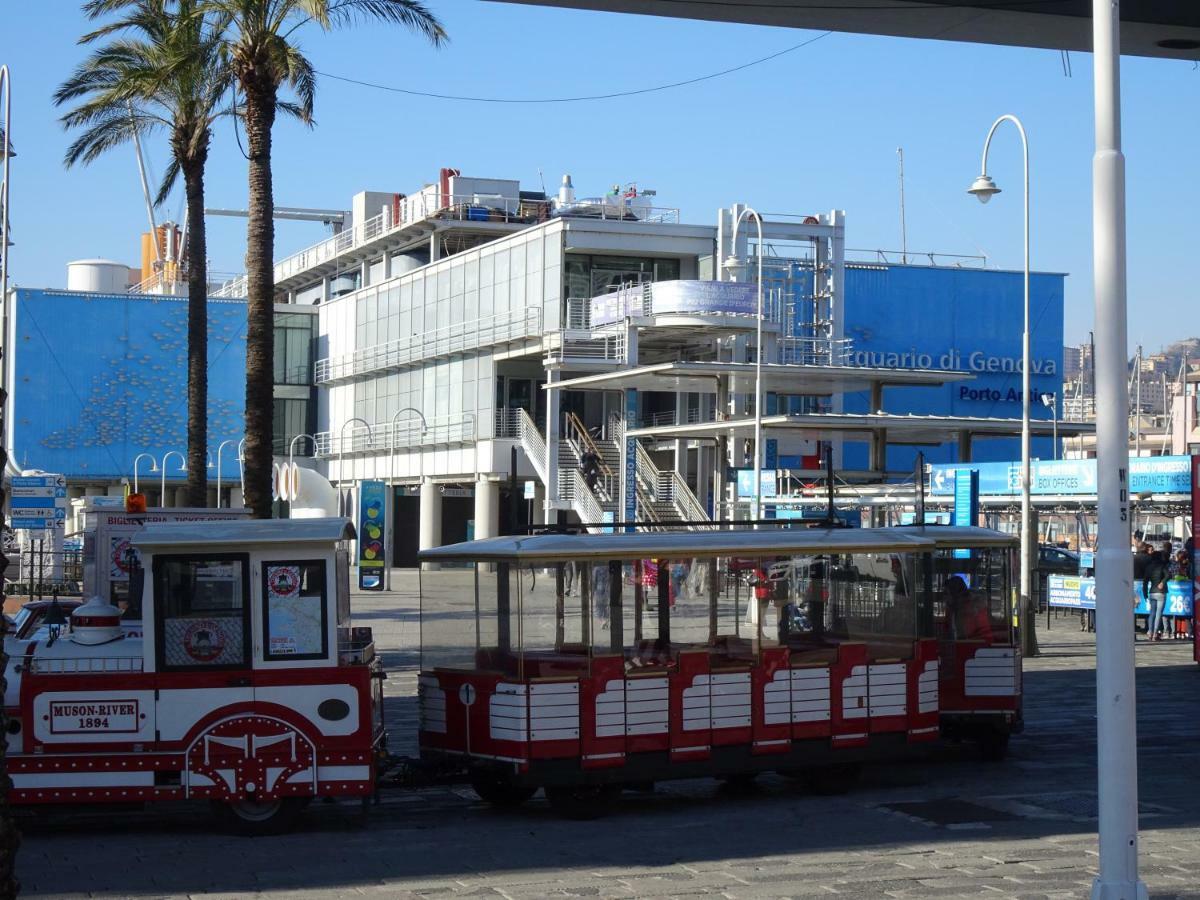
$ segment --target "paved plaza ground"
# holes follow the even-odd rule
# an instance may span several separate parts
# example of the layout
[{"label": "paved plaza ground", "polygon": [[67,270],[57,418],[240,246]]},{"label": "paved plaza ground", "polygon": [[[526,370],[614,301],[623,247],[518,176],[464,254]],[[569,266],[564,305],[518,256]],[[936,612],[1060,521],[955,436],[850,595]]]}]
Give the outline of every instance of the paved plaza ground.
[{"label": "paved plaza ground", "polygon": [[[361,828],[356,804],[313,804],[293,835],[245,840],[213,832],[205,807],[182,804],[133,812],[54,812],[26,821],[19,870],[26,897],[262,897],[274,900],[365,897],[396,898],[692,897],[763,898],[843,896],[853,898],[998,897],[1045,898],[1086,897],[1096,865],[1094,644],[1073,618],[1058,618],[1046,632],[1044,616],[1039,623],[1043,656],[1026,662],[1026,732],[1014,740],[1006,763],[985,763],[968,747],[946,747],[931,761],[868,769],[860,787],[843,797],[818,797],[777,776],[762,776],[753,789],[734,790],[707,779],[661,785],[651,794],[626,794],[614,814],[595,822],[564,821],[538,797],[518,812],[494,812],[465,787],[387,792]],[[1153,897],[1200,897],[1200,671],[1186,642],[1137,643],[1142,873]],[[356,596],[357,623],[372,625],[391,675],[385,687],[394,751],[415,752],[417,623],[414,574],[397,573],[395,594]]]}]

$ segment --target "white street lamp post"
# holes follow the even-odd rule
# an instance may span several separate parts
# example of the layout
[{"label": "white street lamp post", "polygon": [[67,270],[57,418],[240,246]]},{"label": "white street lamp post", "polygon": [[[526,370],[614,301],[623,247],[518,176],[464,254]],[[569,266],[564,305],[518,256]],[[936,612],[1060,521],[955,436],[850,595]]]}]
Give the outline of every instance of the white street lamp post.
[{"label": "white street lamp post", "polygon": [[759,528],[758,521],[761,517],[762,427],[763,410],[762,367],[764,353],[763,338],[764,302],[763,274],[762,270],[764,245],[763,234],[763,221],[761,215],[751,207],[744,207],[734,220],[732,232],[731,255],[722,264],[736,281],[746,267],[737,256],[737,243],[738,227],[744,217],[752,216],[757,224],[758,235],[757,260],[757,307],[755,389],[754,461],[754,498],[753,513],[754,527]]},{"label": "white street lamp post", "polygon": [[179,473],[187,473],[186,462],[186,456],[178,451],[167,451],[162,458],[161,473],[161,485],[160,504],[162,508],[166,508],[166,493],[165,495],[167,473],[168,469],[167,464],[168,459],[172,456],[179,456],[181,463]]},{"label": "white street lamp post", "polygon": [[1019,620],[1023,644],[1030,648],[1030,630],[1033,626],[1033,617],[1030,612],[1031,592],[1031,567],[1034,554],[1031,499],[1030,398],[1031,390],[1030,253],[1030,225],[1029,152],[1026,133],[1020,120],[1012,115],[1003,115],[992,124],[984,143],[981,165],[981,173],[968,190],[984,204],[1000,190],[987,174],[988,152],[993,135],[1000,124],[1008,120],[1015,125],[1021,136],[1024,167],[1024,257],[1023,280],[1024,291],[1022,349],[1021,490],[1020,577]]},{"label": "white street lamp post", "polygon": [[218,509],[221,508],[222,476],[222,454],[225,446],[232,444],[240,446],[239,441],[230,439],[221,442],[218,447],[216,468],[217,476],[217,501],[216,505]]},{"label": "white street lamp post", "polygon": [[[361,423],[367,430],[369,444],[373,444],[373,432],[369,423],[361,417],[353,417],[344,422],[339,433],[339,453],[338,457],[339,469],[338,477],[339,489],[339,503],[342,504],[342,494],[340,486],[345,479],[342,470],[344,466],[345,452],[345,431],[346,427],[356,422]],[[348,512],[343,504],[342,510],[344,516]],[[354,518],[350,514],[348,518]]]},{"label": "white street lamp post", "polygon": [[1094,293],[1098,495],[1098,526],[1096,559],[1097,731],[1098,765],[1099,873],[1092,890],[1092,900],[1141,900],[1149,895],[1138,875],[1137,734],[1133,618],[1129,613],[1129,599],[1132,594],[1132,567],[1129,551],[1130,528],[1128,469],[1128,396],[1125,386],[1127,342],[1125,164],[1121,146],[1120,115],[1119,0],[1093,0],[1093,34],[1095,141],[1093,164],[1093,203]]},{"label": "white street lamp post", "polygon": [[[411,413],[419,417],[421,424],[421,434],[423,438],[428,432],[428,423],[422,412],[412,407],[406,407],[397,411],[391,420],[390,430],[391,442],[389,457],[389,476],[385,507],[386,523],[387,534],[391,535],[394,517],[392,513],[394,486],[394,473],[395,453],[397,442],[397,426],[399,417],[406,413]],[[391,575],[393,561],[390,551],[395,542],[393,534],[388,542],[390,546],[386,548],[385,585],[385,590],[392,590]]]},{"label": "white street lamp post", "polygon": [[152,464],[151,473],[158,472],[158,467],[157,462],[154,456],[149,453],[144,452],[138,454],[133,461],[134,494],[140,493],[139,486],[138,467],[141,460],[147,458],[151,460]]},{"label": "white street lamp post", "polygon": [[1058,456],[1057,409],[1057,393],[1043,393],[1041,397],[1043,405],[1052,408],[1053,436],[1053,458],[1057,460]]}]

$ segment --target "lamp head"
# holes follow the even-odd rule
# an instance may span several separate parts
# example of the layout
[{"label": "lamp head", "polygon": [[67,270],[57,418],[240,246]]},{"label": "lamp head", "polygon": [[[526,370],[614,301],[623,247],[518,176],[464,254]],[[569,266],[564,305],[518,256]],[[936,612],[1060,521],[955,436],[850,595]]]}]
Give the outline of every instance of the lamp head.
[{"label": "lamp head", "polygon": [[1056,395],[1053,393],[1044,393],[1040,395],[1041,402],[1047,407],[1052,407],[1056,401]]},{"label": "lamp head", "polygon": [[1001,189],[997,187],[991,177],[986,174],[980,174],[968,189],[968,193],[975,195],[981,202],[986,204],[994,194],[1001,192]]}]

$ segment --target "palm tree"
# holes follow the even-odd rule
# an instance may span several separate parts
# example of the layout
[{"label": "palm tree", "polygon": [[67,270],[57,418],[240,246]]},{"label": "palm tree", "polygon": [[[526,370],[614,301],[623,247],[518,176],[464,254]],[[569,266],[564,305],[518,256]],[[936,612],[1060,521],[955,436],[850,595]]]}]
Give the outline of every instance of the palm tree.
[{"label": "palm tree", "polygon": [[65,165],[88,164],[108,150],[141,135],[160,130],[166,131],[172,154],[155,201],[161,205],[182,173],[186,199],[188,306],[188,450],[187,505],[207,506],[207,287],[204,176],[214,120],[226,112],[233,78],[225,60],[222,33],[226,23],[219,15],[206,17],[197,0],[91,0],[83,8],[92,20],[115,12],[119,18],[80,38],[80,43],[90,44],[104,38],[112,39],[95,50],[60,87],[54,97],[56,105],[79,101],[61,120],[65,127],[83,130],[66,151]]},{"label": "palm tree", "polygon": [[[439,46],[447,37],[439,21],[418,0],[202,0],[206,10],[228,17],[227,40],[231,69],[236,78],[247,141],[248,169],[248,213],[246,266],[249,322],[247,327],[244,472],[245,501],[255,517],[265,518],[271,516],[271,478],[273,443],[273,359],[274,241],[271,154],[272,127],[277,113],[285,111],[310,124],[316,79],[313,67],[293,40],[297,29],[312,22],[325,31],[359,20],[376,20],[406,26]],[[297,102],[282,101],[278,94],[285,85],[295,93]]]}]

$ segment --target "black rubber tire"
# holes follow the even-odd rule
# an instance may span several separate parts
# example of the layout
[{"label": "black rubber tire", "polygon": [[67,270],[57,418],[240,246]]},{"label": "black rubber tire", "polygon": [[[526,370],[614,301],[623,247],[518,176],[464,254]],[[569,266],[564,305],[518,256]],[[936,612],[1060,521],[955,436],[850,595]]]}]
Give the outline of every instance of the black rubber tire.
[{"label": "black rubber tire", "polygon": [[750,790],[754,788],[758,773],[754,772],[738,772],[736,773],[729,773],[717,776],[718,780],[722,782],[724,787],[729,790]]},{"label": "black rubber tire", "polygon": [[262,836],[283,834],[291,830],[306,805],[305,798],[284,798],[273,801],[259,802],[250,800],[226,801],[212,801],[213,813],[226,831],[243,836]]},{"label": "black rubber tire", "polygon": [[545,788],[546,797],[552,809],[558,814],[566,818],[578,821],[594,820],[606,816],[620,793],[619,785],[578,785],[549,787]]},{"label": "black rubber tire", "polygon": [[537,788],[514,784],[512,780],[507,774],[482,769],[472,771],[470,775],[470,783],[473,790],[486,802],[498,808],[517,808],[531,798],[536,792]]},{"label": "black rubber tire", "polygon": [[859,763],[842,763],[833,765],[810,768],[806,773],[806,780],[809,790],[814,794],[821,796],[833,796],[847,793],[856,785],[861,775],[862,767]]},{"label": "black rubber tire", "polygon": [[991,728],[979,733],[975,739],[981,756],[985,761],[994,762],[1001,762],[1007,757],[1009,745],[1010,731],[1005,728]]}]

